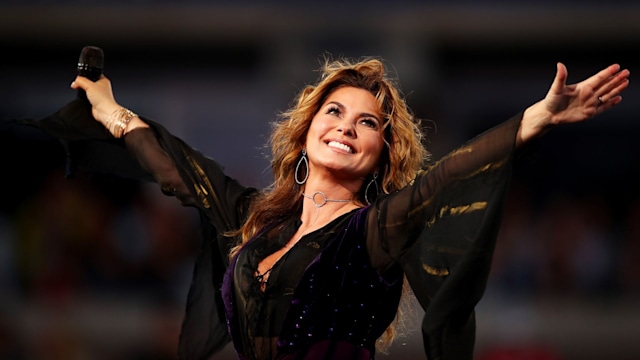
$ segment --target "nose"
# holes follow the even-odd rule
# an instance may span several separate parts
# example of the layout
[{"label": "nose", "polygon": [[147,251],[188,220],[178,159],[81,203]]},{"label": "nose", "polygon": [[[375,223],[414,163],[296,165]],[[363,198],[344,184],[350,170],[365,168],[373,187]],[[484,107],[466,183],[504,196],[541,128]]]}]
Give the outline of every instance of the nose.
[{"label": "nose", "polygon": [[357,137],[356,136],[355,128],[353,123],[345,120],[346,121],[341,121],[337,129],[337,130],[345,136],[353,138]]}]

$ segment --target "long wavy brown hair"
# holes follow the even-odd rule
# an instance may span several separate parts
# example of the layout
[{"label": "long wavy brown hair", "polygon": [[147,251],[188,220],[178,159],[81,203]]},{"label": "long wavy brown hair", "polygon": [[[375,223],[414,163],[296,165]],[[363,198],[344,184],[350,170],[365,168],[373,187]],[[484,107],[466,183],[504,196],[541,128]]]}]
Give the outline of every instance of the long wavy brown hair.
[{"label": "long wavy brown hair", "polygon": [[[272,153],[271,166],[274,178],[272,185],[264,190],[252,204],[248,217],[240,231],[242,243],[230,251],[232,256],[258,231],[268,225],[277,224],[290,217],[299,214],[302,210],[303,197],[301,196],[303,187],[295,181],[295,173],[312,119],[332,92],[343,87],[354,87],[366,90],[375,96],[384,122],[384,139],[386,144],[379,161],[379,192],[388,193],[401,189],[412,181],[429,156],[423,144],[423,138],[419,120],[414,118],[405,101],[394,79],[389,76],[382,61],[375,58],[366,58],[358,60],[344,59],[335,60],[325,58],[317,84],[305,86],[295,99],[291,108],[281,113],[278,120],[272,124],[273,128],[269,141]],[[356,198],[363,206],[365,203],[366,179]],[[390,344],[394,336],[393,326],[382,339],[382,344]],[[371,201],[373,191],[369,190],[366,199]]]}]

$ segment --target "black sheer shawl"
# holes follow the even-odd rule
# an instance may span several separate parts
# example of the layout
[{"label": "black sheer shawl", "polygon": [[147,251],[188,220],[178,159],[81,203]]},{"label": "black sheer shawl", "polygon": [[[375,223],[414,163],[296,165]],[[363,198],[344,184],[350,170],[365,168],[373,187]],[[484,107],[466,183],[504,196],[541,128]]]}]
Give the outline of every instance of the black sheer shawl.
[{"label": "black sheer shawl", "polygon": [[[395,261],[400,262],[415,294],[425,311],[422,326],[425,350],[430,360],[442,359],[447,360],[472,359],[475,336],[474,308],[484,293],[510,176],[516,135],[521,117],[520,113],[508,121],[473,139],[430,167],[424,172],[447,172],[452,165],[457,173],[449,174],[447,182],[433,186],[438,190],[434,196],[407,193],[394,200],[411,202],[420,197],[422,204],[410,204],[417,209],[412,215],[430,215],[418,222],[412,221],[416,243],[401,242],[400,248],[392,243],[382,243],[390,257],[371,260],[379,266]],[[248,205],[256,190],[243,187],[223,174],[221,168],[212,160],[195,151],[156,122],[146,119],[169,159],[175,162],[191,195],[180,199],[183,205],[196,207],[200,212],[202,243],[196,261],[180,338],[179,355],[180,359],[206,359],[224,347],[229,341],[220,292],[223,275],[228,264],[227,254],[234,241],[224,235],[227,231],[237,229],[244,219]],[[25,120],[20,123],[38,127],[61,141],[67,153],[68,171],[85,171],[97,173],[109,173],[145,181],[155,181],[129,151],[122,139],[115,139],[91,117],[90,106],[85,100],[77,99],[55,113],[40,120]],[[390,219],[389,201],[381,201],[375,209],[377,216],[368,216],[371,221],[403,227],[403,219]],[[392,238],[393,226],[378,227],[380,238]],[[161,188],[167,195],[176,195],[175,189]],[[462,166],[460,162],[466,162],[470,166]]]},{"label": "black sheer shawl", "polygon": [[[187,196],[177,197],[183,205],[198,208],[201,225],[200,231],[201,243],[196,258],[179,340],[178,355],[180,359],[206,359],[223,348],[230,340],[227,329],[223,304],[220,292],[224,274],[229,262],[227,255],[231,247],[235,245],[234,239],[224,235],[229,231],[238,229],[243,220],[251,197],[256,193],[255,189],[242,187],[235,180],[224,175],[217,163],[189,147],[181,140],[173,136],[163,127],[148,119],[144,119],[150,126],[162,150],[180,172],[184,182],[188,187]],[[66,152],[66,175],[71,176],[76,172],[113,175],[143,181],[156,181],[126,146],[135,146],[136,136],[150,136],[148,131],[133,131],[121,139],[116,139],[99,123],[92,118],[90,104],[84,99],[75,99],[56,112],[41,119],[24,119],[13,121],[13,124],[36,127],[58,140]],[[162,187],[162,191],[168,195],[178,195],[176,189]],[[2,131],[10,131],[10,126],[4,126]]]}]

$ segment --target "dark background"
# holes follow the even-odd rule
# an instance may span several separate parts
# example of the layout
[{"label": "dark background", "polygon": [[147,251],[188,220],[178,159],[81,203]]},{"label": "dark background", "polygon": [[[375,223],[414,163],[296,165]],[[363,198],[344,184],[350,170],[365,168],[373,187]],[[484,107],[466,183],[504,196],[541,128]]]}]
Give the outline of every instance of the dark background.
[{"label": "dark background", "polygon": [[[298,90],[315,80],[322,56],[380,56],[388,62],[417,117],[424,119],[430,150],[437,159],[468,138],[512,116],[544,96],[554,76],[557,61],[567,64],[570,82],[577,82],[614,62],[632,70],[632,82],[621,105],[592,121],[554,130],[524,153],[516,169],[487,293],[478,306],[477,359],[636,359],[640,357],[640,193],[637,186],[639,94],[633,79],[640,62],[636,50],[640,42],[640,6],[631,1],[531,1],[527,2],[485,1],[330,1],[299,3],[291,1],[136,1],[4,1],[0,2],[0,45],[3,61],[0,70],[0,119],[39,118],[50,114],[77,95],[69,88],[81,48],[91,44],[105,50],[105,74],[111,78],[117,102],[161,123],[196,148],[220,162],[230,175],[248,185],[266,187],[271,181],[265,144],[271,121],[288,106]],[[156,186],[103,177],[64,178],[64,154],[55,142],[32,131],[2,137],[2,211],[0,218],[0,359],[173,359],[197,242],[195,212],[160,194]],[[406,318],[412,330],[382,359],[423,358],[417,310]],[[233,358],[229,347],[220,358]]]}]

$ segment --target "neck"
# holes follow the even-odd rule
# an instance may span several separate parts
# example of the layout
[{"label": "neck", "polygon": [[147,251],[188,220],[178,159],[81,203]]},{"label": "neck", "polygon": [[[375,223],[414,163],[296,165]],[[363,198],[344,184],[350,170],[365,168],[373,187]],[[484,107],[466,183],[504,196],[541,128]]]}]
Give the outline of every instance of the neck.
[{"label": "neck", "polygon": [[307,194],[303,192],[302,195],[306,198],[312,201],[314,206],[318,208],[324,207],[328,203],[334,202],[341,203],[345,203],[352,202],[352,199],[332,199],[328,197],[324,192],[320,191],[316,191],[312,194]]},{"label": "neck", "polygon": [[[309,177],[303,189],[303,193],[311,196],[315,193],[320,192],[328,199],[343,200],[354,200],[362,185],[364,179],[341,179],[337,178],[331,174],[316,175],[315,177],[313,173]],[[317,201],[321,200],[322,196],[318,196]]]},{"label": "neck", "polygon": [[357,200],[357,194],[362,184],[362,179],[352,179],[336,178],[334,173],[312,171],[303,189],[303,205],[301,219],[306,226],[311,227],[320,227],[339,216],[361,206]]},{"label": "neck", "polygon": [[339,216],[359,206],[354,202],[354,194],[343,188],[341,188],[325,191],[307,186],[302,193],[303,199],[303,207],[301,217],[302,223],[308,227],[319,228]]}]

